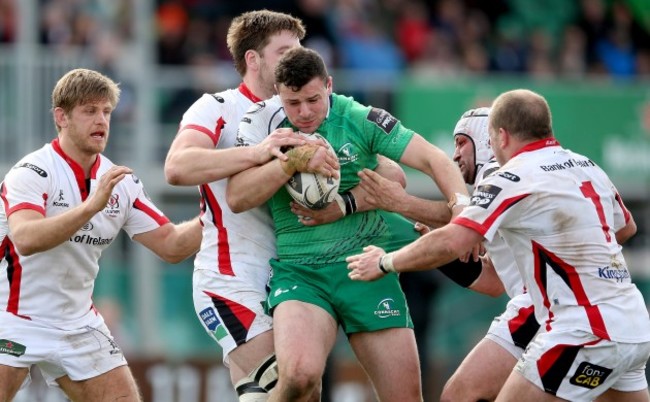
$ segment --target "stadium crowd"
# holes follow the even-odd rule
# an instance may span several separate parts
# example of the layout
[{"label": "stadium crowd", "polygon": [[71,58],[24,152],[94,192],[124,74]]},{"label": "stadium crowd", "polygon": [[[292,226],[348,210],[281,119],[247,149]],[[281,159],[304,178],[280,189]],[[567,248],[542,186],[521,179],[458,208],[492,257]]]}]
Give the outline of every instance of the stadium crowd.
[{"label": "stadium crowd", "polygon": [[[225,43],[225,32],[232,17],[246,10],[265,8],[292,13],[304,21],[308,29],[305,44],[319,51],[331,68],[368,69],[391,71],[411,70],[429,74],[456,74],[509,73],[546,77],[610,76],[619,79],[650,75],[650,8],[641,0],[548,0],[531,2],[526,0],[498,0],[487,2],[475,0],[406,0],[281,0],[259,1],[156,0],[155,14],[158,62],[164,65],[185,65],[195,63],[230,63]],[[64,53],[69,46],[84,46],[99,58],[107,58],[134,39],[134,0],[107,1],[39,0],[40,42],[57,47]],[[17,0],[0,0],[0,43],[16,41],[17,31]]]}]

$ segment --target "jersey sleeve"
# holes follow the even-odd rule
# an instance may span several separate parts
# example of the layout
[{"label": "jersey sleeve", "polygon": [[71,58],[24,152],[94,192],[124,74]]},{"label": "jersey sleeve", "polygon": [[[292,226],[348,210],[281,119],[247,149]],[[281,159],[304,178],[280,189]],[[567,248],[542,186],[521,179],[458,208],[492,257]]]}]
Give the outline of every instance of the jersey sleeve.
[{"label": "jersey sleeve", "polygon": [[612,190],[614,194],[614,201],[613,205],[614,219],[613,229],[615,233],[616,232],[623,228],[629,221],[631,217],[631,213],[629,211],[626,207],[619,192],[618,192],[616,188],[612,183]]},{"label": "jersey sleeve", "polygon": [[50,196],[50,179],[49,177],[52,173],[40,168],[38,162],[34,161],[21,161],[8,172],[2,185],[1,197],[4,205],[5,213],[7,217],[18,210],[27,209],[35,210],[45,216],[45,205],[47,200]]},{"label": "jersey sleeve", "polygon": [[367,136],[371,139],[370,150],[374,153],[383,155],[395,161],[399,161],[407,146],[414,135],[413,131],[403,126],[400,121],[386,111],[379,108],[371,107],[364,110],[363,120],[364,130]]},{"label": "jersey sleeve", "polygon": [[185,129],[193,129],[201,132],[207,135],[213,142],[215,146],[218,144],[225,122],[223,117],[225,104],[217,100],[216,95],[205,94],[193,103],[184,114],[179,127],[179,132]]},{"label": "jersey sleeve", "polygon": [[470,205],[463,210],[452,222],[469,228],[480,234],[488,241],[492,241],[498,229],[517,219],[512,213],[513,207],[531,195],[530,190],[519,181],[513,181],[514,173],[498,171],[487,177],[477,186],[472,194]]},{"label": "jersey sleeve", "polygon": [[278,97],[276,95],[274,98],[253,104],[245,113],[240,122],[238,128],[236,146],[253,146],[262,142],[271,132],[275,130],[285,118],[285,115]]},{"label": "jersey sleeve", "polygon": [[128,194],[129,202],[131,202],[123,229],[131,238],[135,235],[157,229],[159,227],[171,221],[157,208],[147,195],[142,182],[134,175],[130,175],[123,180]]}]

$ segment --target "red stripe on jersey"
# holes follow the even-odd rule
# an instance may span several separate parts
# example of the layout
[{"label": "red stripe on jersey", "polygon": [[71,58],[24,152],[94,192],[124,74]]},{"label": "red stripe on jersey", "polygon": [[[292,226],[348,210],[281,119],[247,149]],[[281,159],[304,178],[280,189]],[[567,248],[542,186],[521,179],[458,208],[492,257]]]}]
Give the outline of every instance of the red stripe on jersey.
[{"label": "red stripe on jersey", "polygon": [[262,101],[263,99],[258,98],[255,94],[253,94],[251,90],[242,82],[239,86],[238,89],[240,92],[250,100],[255,103]]},{"label": "red stripe on jersey", "polygon": [[[68,164],[73,171],[80,193],[82,201],[85,201],[89,195],[86,183],[84,170],[81,165],[62,151],[58,138],[52,141],[52,146],[56,153],[60,155]],[[101,155],[97,155],[96,159],[92,166],[90,172],[93,179],[96,177],[96,173],[100,164]]]},{"label": "red stripe on jersey", "polygon": [[548,147],[556,146],[560,146],[559,142],[555,138],[551,137],[549,138],[541,139],[528,144],[520,149],[511,156],[511,159],[520,154],[526,152],[534,151]]},{"label": "red stripe on jersey", "polygon": [[[529,306],[520,308],[516,317],[508,321],[508,327],[516,345],[515,335],[519,332],[532,332],[529,338],[527,335],[526,339],[525,344],[527,344],[532,340],[533,336],[539,328],[539,324],[535,320],[535,306]],[[530,331],[525,331],[529,328],[526,327],[530,327]]]},{"label": "red stripe on jersey", "polygon": [[40,213],[45,217],[45,203],[47,199],[47,194],[43,194],[44,203],[43,206],[36,205],[31,203],[23,202],[25,203],[20,203],[11,208],[10,209],[9,203],[6,196],[7,192],[6,187],[3,182],[0,191],[0,197],[3,201],[5,212],[6,217],[19,210],[24,209],[31,209],[36,211]]},{"label": "red stripe on jersey", "polygon": [[143,212],[149,216],[157,222],[161,226],[165,224],[170,223],[169,219],[166,216],[159,214],[153,209],[147,205],[139,199],[136,199],[133,205],[133,207]]},{"label": "red stripe on jersey", "polygon": [[11,208],[7,209],[6,210],[6,215],[7,217],[11,215],[13,213],[19,210],[28,209],[30,209],[40,213],[44,216],[45,216],[45,209],[44,207],[29,203],[24,202],[26,203],[21,203]]},{"label": "red stripe on jersey", "polygon": [[[225,298],[216,294],[204,290],[204,293],[213,299],[213,301],[218,301],[224,304],[232,314],[236,317],[238,321],[247,332],[249,330],[256,316],[254,312],[243,305],[231,300]],[[226,316],[221,309],[219,309],[217,305],[217,309],[218,309],[222,318],[225,318]]]},{"label": "red stripe on jersey", "polygon": [[547,266],[550,266],[553,270],[559,276],[572,292],[579,306],[584,308],[591,327],[592,333],[604,339],[610,340],[610,338],[598,306],[591,305],[579,275],[574,267],[567,263],[535,241],[532,241],[532,249],[534,257],[535,280],[540,289],[544,299],[544,304],[549,311],[549,320],[547,323],[547,330],[550,330],[550,322],[552,318],[551,306],[546,287],[547,275],[548,275]]},{"label": "red stripe on jersey", "polygon": [[220,117],[215,128],[214,132],[207,128],[199,125],[194,124],[190,124],[182,127],[178,132],[188,129],[195,130],[200,132],[208,136],[211,140],[215,147],[220,139],[221,131],[225,125],[225,121]]},{"label": "red stripe on jersey", "polygon": [[[6,237],[5,245],[2,246],[7,248],[6,255],[5,255],[7,262],[7,276],[9,283],[9,292],[6,311],[15,315],[20,316],[18,313],[19,308],[20,294],[22,275],[22,266],[19,260],[19,256],[12,242]],[[21,316],[21,317],[29,319],[29,317]]]},{"label": "red stripe on jersey", "polygon": [[524,194],[506,199],[491,213],[483,223],[479,223],[464,217],[460,216],[451,221],[452,223],[467,227],[478,232],[479,234],[483,235],[487,232],[498,217],[511,207],[531,194]]},{"label": "red stripe on jersey", "polygon": [[631,215],[628,209],[626,208],[620,195],[617,191],[615,194],[615,198],[623,212],[626,225],[628,223],[631,217]]},{"label": "red stripe on jersey", "polygon": [[9,240],[7,236],[5,236],[0,244],[0,262],[5,256],[5,254],[8,250],[8,244]]},{"label": "red stripe on jersey", "polygon": [[537,362],[537,365],[540,377],[545,377],[554,366],[556,366],[561,359],[568,360],[565,365],[568,371],[578,352],[581,348],[599,343],[601,339],[597,339],[586,343],[577,345],[559,344],[553,347],[543,354]]},{"label": "red stripe on jersey", "polygon": [[212,214],[212,222],[216,229],[218,238],[217,246],[218,252],[217,259],[220,274],[235,276],[232,266],[232,263],[230,257],[229,245],[227,229],[223,226],[223,214],[219,204],[208,185],[202,185],[200,188],[205,204]]}]

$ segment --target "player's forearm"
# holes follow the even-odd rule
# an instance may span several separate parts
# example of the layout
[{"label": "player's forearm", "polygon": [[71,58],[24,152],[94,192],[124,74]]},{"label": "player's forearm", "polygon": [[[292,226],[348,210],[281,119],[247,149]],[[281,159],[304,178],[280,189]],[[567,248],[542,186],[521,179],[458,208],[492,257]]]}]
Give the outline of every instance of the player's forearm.
[{"label": "player's forearm", "polygon": [[202,237],[202,227],[197,217],[189,221],[174,225],[174,229],[171,236],[166,239],[164,250],[161,250],[161,257],[166,261],[172,263],[177,263],[182,261],[198,252],[200,248]]},{"label": "player's forearm", "polygon": [[286,173],[280,164],[279,159],[274,159],[266,164],[243,171],[229,178],[228,183],[226,197],[229,208],[236,213],[242,212],[264,204],[268,200],[292,177]]},{"label": "player's forearm", "polygon": [[431,157],[429,161],[432,177],[436,184],[447,200],[450,200],[453,194],[458,193],[465,195],[469,195],[466,185],[460,171],[453,161],[444,154],[440,149],[436,148],[435,151],[438,157]]},{"label": "player's forearm", "polygon": [[400,272],[417,271],[437,268],[454,260],[471,248],[471,245],[464,244],[453,231],[453,225],[448,225],[442,228],[437,229],[421,237],[414,242],[397,251],[392,253],[392,262],[396,272]]},{"label": "player's forearm", "polygon": [[190,147],[174,151],[169,153],[165,162],[165,175],[169,184],[176,185],[198,185],[223,179],[256,165],[253,147],[243,147],[223,149],[208,149],[197,147]]},{"label": "player's forearm", "polygon": [[[50,217],[34,219],[21,219],[17,224],[15,219],[10,220],[10,229],[12,234],[12,238],[19,253],[25,256],[40,252],[46,251],[56,247],[67,241],[93,217],[98,212],[91,208],[89,203],[85,202],[63,214]],[[15,214],[22,213],[20,211]]]},{"label": "player's forearm", "polygon": [[451,212],[450,212],[446,202],[440,201],[435,201],[419,198],[411,195],[407,195],[407,199],[403,202],[397,204],[396,212],[412,220],[423,223],[432,228],[441,227],[450,222],[451,216]]}]

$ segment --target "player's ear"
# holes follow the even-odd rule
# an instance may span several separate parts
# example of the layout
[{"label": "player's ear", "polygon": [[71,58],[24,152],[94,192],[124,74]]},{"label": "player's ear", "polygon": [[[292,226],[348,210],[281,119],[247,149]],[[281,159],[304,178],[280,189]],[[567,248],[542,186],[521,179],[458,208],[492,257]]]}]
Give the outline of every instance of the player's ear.
[{"label": "player's ear", "polygon": [[257,71],[259,67],[259,61],[260,55],[254,50],[251,49],[247,50],[244,57],[246,62],[247,68],[247,70],[250,69]]},{"label": "player's ear", "polygon": [[330,95],[332,94],[333,86],[333,80],[331,76],[328,76],[326,83],[326,86],[327,94]]},{"label": "player's ear", "polygon": [[497,134],[498,142],[498,146],[502,149],[506,148],[509,144],[511,140],[511,136],[508,130],[507,130],[503,128],[499,128]]},{"label": "player's ear", "polygon": [[67,127],[67,123],[68,119],[66,114],[64,110],[60,107],[56,107],[53,111],[54,117],[55,122],[57,126],[62,127]]}]

